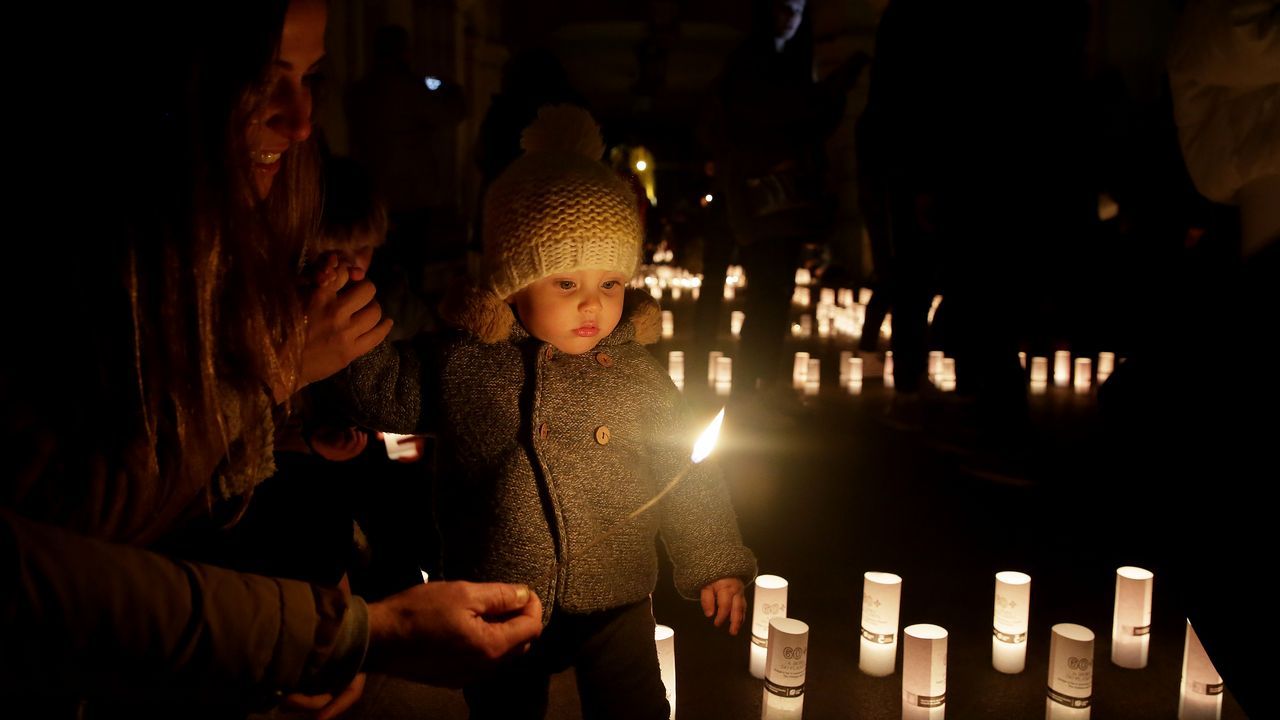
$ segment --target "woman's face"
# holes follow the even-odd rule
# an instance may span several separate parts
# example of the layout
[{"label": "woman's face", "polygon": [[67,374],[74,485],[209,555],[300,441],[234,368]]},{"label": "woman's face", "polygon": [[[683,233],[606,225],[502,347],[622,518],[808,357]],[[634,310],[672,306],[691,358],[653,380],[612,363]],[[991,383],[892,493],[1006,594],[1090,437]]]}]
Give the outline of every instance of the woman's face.
[{"label": "woman's face", "polygon": [[277,55],[270,68],[262,107],[252,115],[246,133],[254,185],[259,198],[266,198],[279,169],[282,156],[292,145],[306,140],[311,133],[312,83],[319,63],[325,54],[324,41],[327,13],[325,0],[291,0],[287,10]]},{"label": "woman's face", "polygon": [[776,42],[784,44],[790,41],[796,34],[802,21],[806,0],[774,0],[773,4],[774,18],[774,37]]}]

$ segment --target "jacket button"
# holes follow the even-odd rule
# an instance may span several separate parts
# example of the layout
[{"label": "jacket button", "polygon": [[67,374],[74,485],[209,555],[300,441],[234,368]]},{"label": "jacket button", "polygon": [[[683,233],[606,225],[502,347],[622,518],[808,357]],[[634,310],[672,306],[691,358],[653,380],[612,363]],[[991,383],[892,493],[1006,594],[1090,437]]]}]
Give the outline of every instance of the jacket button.
[{"label": "jacket button", "polygon": [[596,354],[596,361],[602,366],[608,368],[613,366],[614,362],[609,354],[602,352]]},{"label": "jacket button", "polygon": [[541,423],[538,429],[538,437],[543,440],[547,439],[549,435],[549,428],[546,422]]},{"label": "jacket button", "polygon": [[607,425],[602,425],[595,430],[595,438],[598,444],[603,445],[607,445],[611,438],[611,432]]},{"label": "jacket button", "polygon": [[546,361],[551,361],[554,356],[554,347],[549,345],[546,349],[544,354]]}]

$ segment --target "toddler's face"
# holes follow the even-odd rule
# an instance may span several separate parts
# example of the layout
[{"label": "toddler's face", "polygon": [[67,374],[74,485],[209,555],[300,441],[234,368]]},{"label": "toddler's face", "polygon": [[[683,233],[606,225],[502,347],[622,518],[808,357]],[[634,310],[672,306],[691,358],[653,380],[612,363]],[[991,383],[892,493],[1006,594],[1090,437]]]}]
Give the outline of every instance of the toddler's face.
[{"label": "toddler's face", "polygon": [[599,270],[581,270],[550,275],[535,282],[514,294],[508,301],[514,303],[519,317],[530,334],[568,354],[586,353],[615,329],[622,315],[626,279],[620,272]]}]

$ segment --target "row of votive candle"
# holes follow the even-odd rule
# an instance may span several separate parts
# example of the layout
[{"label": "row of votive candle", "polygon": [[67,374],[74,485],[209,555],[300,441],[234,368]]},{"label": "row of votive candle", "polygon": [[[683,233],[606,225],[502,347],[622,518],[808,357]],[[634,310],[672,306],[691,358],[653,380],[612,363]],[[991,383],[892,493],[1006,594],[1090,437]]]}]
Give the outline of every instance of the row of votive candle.
[{"label": "row of votive candle", "polygon": [[[664,339],[668,339],[674,337],[674,315],[672,311],[665,310],[661,312],[661,334]],[[745,312],[736,310],[731,312],[731,334],[735,337],[739,337],[745,320]]]},{"label": "row of votive candle", "polygon": [[[1088,392],[1092,386],[1094,373],[1091,357],[1078,357],[1073,360],[1069,351],[1061,350],[1054,353],[1054,360],[1052,381],[1055,387],[1066,387],[1074,385],[1076,392]],[[1030,382],[1033,389],[1043,390],[1049,382],[1049,366],[1047,357],[1031,357]],[[1116,360],[1115,354],[1111,352],[1099,352],[1096,375],[1098,384],[1105,382],[1114,371]],[[1025,353],[1020,353],[1020,359],[1025,367],[1026,359]]]},{"label": "row of votive candle", "polygon": [[[751,675],[765,680],[763,718],[799,717],[802,711],[809,627],[787,616],[789,582],[778,575],[758,575],[754,589],[749,668]],[[1094,632],[1078,624],[1062,623],[1052,626],[1046,695],[1046,718],[1088,718],[1092,704]],[[934,624],[917,624],[903,628],[903,718],[943,719],[946,699],[947,630]],[[895,673],[902,577],[885,571],[864,573],[860,640],[859,669],[866,674],[882,678]],[[1137,669],[1147,666],[1153,573],[1141,568],[1126,566],[1117,569],[1111,657],[1118,666]],[[995,575],[992,639],[992,665],[997,671],[1014,675],[1025,669],[1029,627],[1030,575],[1015,571],[1002,571]],[[1223,683],[1188,622],[1186,629],[1179,720],[1217,720],[1221,711]]]}]

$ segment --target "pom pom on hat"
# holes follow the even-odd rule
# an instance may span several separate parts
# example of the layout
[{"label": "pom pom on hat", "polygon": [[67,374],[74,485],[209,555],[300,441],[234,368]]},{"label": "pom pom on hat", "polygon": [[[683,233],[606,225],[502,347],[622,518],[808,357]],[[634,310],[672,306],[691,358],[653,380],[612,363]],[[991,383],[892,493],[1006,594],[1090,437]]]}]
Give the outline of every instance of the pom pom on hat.
[{"label": "pom pom on hat", "polygon": [[570,105],[542,106],[533,123],[522,132],[521,147],[526,153],[547,152],[565,152],[580,155],[592,161],[600,161],[604,153],[604,145],[598,125],[588,112],[580,107]]},{"label": "pom pom on hat", "polygon": [[533,282],[556,273],[592,269],[616,271],[630,279],[638,263],[643,235],[634,191],[601,160],[604,148],[598,126],[587,111],[574,106],[550,106],[540,109],[536,120],[521,134],[525,153],[511,164],[489,187],[484,203],[482,283],[504,299]]}]

